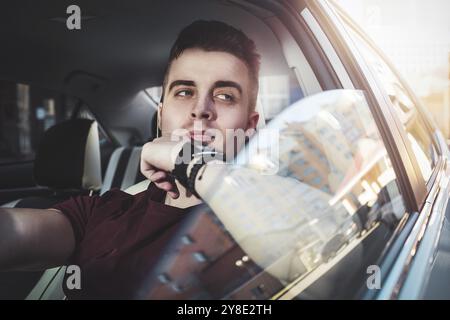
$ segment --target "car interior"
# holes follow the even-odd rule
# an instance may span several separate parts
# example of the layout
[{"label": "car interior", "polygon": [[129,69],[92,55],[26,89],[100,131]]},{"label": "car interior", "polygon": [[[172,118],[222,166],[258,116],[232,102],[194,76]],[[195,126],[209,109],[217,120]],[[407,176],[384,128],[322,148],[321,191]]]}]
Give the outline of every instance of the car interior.
[{"label": "car interior", "polygon": [[[166,0],[144,1],[77,1],[82,13],[81,30],[67,30],[66,25],[66,9],[70,1],[41,1],[38,5],[30,0],[19,0],[9,5],[8,10],[0,10],[0,22],[10,27],[0,29],[2,40],[0,82],[29,86],[31,94],[39,97],[31,100],[31,115],[44,111],[55,116],[50,124],[45,125],[46,116],[42,116],[45,130],[41,128],[28,158],[0,162],[0,205],[7,207],[21,207],[44,208],[75,195],[104,193],[115,187],[132,194],[145,190],[149,183],[139,171],[141,146],[156,137],[156,110],[170,47],[181,29],[195,20],[220,20],[242,30],[255,42],[261,57],[260,88],[257,104],[260,120],[258,128],[266,126],[287,107],[299,100],[323,91],[341,88],[334,75],[325,72],[328,63],[310,35],[305,31],[303,42],[298,43],[286,26],[269,8],[258,5],[257,1],[223,0],[204,0],[184,1]],[[162,299],[167,298],[197,299],[208,298],[267,299],[273,297],[290,282],[278,279],[255,263],[250,261],[210,210],[204,208],[183,221],[176,238],[166,249],[171,258],[163,261],[151,271],[159,282],[150,287],[146,298]],[[379,256],[392,230],[388,222],[370,234],[329,272],[307,290],[293,298],[307,299],[331,297],[351,298],[359,291],[365,264]],[[64,299],[61,287],[64,275],[64,266],[40,272],[0,272],[0,299]],[[368,216],[374,211],[362,205],[353,218],[371,229],[374,225]],[[176,273],[176,265],[186,265],[186,272],[198,274],[203,289],[189,285],[187,273]],[[329,260],[349,241],[343,235],[329,242]],[[379,193],[385,198],[372,206],[388,203],[392,194],[384,186]],[[203,236],[200,229],[205,226],[218,231],[214,238]],[[194,257],[192,262],[174,254],[183,251]],[[41,99],[53,99],[52,107],[41,107]],[[222,281],[216,277],[218,270],[228,270]],[[229,261],[240,261],[239,269],[229,267]],[[356,261],[358,270],[355,276],[348,273]],[[216,248],[206,248],[211,241],[223,244]],[[198,263],[209,262],[208,267],[200,268]],[[184,285],[173,279],[185,279]]]},{"label": "car interior", "polygon": [[[289,63],[290,52],[284,52],[285,42],[292,41],[280,22],[272,13],[240,1],[197,1],[193,2],[167,1],[132,1],[121,3],[80,1],[79,5],[82,10],[82,30],[70,31],[65,26],[67,1],[54,2],[44,1],[37,6],[31,1],[18,1],[0,12],[2,23],[11,27],[0,30],[4,45],[0,53],[1,68],[0,81],[29,85],[32,93],[41,92],[46,98],[56,97],[59,123],[47,130],[36,144],[34,160],[2,163],[0,170],[1,179],[0,202],[7,207],[21,207],[44,208],[77,194],[102,194],[113,188],[125,189],[145,179],[138,170],[141,145],[155,137],[155,113],[159,97],[150,95],[151,89],[161,87],[169,50],[179,31],[185,26],[198,19],[223,21],[243,30],[255,42],[262,57],[261,70],[261,86],[266,92],[258,97],[259,127],[291,102],[321,89],[309,65],[297,66]],[[14,287],[17,292],[7,291],[7,297],[24,298],[34,285],[35,278],[21,280],[24,286],[17,286],[17,278],[2,274],[3,288]],[[300,51],[298,47],[289,49]]]},{"label": "car interior", "polygon": [[[259,8],[221,1],[196,1],[195,5],[174,1],[160,1],[149,3],[138,1],[121,4],[112,4],[108,2],[81,2],[80,6],[83,10],[83,29],[72,32],[65,28],[65,9],[68,2],[64,1],[56,4],[44,1],[37,9],[26,10],[33,2],[18,1],[9,10],[20,13],[21,19],[13,18],[6,10],[2,10],[2,20],[13,27],[0,31],[8,50],[2,50],[0,57],[2,64],[1,78],[5,81],[27,84],[31,86],[51,90],[67,98],[62,101],[60,109],[71,109],[73,119],[81,115],[78,107],[66,102],[70,99],[75,100],[86,108],[110,141],[108,150],[101,146],[103,180],[101,194],[112,187],[126,188],[143,178],[135,175],[140,146],[155,136],[154,126],[156,102],[146,89],[161,86],[169,49],[180,29],[191,22],[198,19],[225,21],[243,30],[255,41],[262,57],[261,76],[261,87],[267,91],[258,98],[258,110],[261,114],[260,127],[283,107],[305,95],[320,91],[320,86],[308,65],[298,67],[287,59],[292,52],[283,52],[283,42],[292,41],[275,16]],[[2,166],[2,187],[0,201],[4,203],[18,199],[6,186],[16,186],[17,174],[8,174],[22,170],[14,164],[10,166]],[[30,187],[31,182],[28,178],[23,187]],[[27,174],[32,174],[29,164]]]}]

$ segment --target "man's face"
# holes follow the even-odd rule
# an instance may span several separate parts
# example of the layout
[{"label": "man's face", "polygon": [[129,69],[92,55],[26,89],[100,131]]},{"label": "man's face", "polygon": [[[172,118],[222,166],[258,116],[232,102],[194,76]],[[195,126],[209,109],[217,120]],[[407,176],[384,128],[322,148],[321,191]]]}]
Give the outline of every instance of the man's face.
[{"label": "man's face", "polygon": [[173,61],[167,78],[164,97],[164,103],[160,109],[160,126],[163,136],[180,135],[187,135],[192,139],[219,150],[227,153],[233,150],[239,150],[243,143],[242,139],[232,139],[233,132],[239,131],[248,135],[255,129],[258,119],[258,113],[251,111],[249,106],[251,85],[248,68],[245,63],[235,56],[228,53],[215,51],[209,52],[199,49],[186,49],[178,58]]}]

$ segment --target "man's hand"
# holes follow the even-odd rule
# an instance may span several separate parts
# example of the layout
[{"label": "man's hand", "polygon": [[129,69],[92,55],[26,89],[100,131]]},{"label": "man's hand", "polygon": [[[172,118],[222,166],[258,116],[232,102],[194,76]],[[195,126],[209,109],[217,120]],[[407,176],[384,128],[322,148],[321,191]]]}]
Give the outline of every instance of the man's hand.
[{"label": "man's hand", "polygon": [[143,147],[141,155],[140,168],[141,172],[145,177],[153,182],[159,188],[166,191],[171,198],[175,199],[179,197],[179,191],[173,178],[168,175],[174,168],[176,159],[179,152],[186,141],[184,140],[172,141],[166,137],[161,137],[145,144]]}]

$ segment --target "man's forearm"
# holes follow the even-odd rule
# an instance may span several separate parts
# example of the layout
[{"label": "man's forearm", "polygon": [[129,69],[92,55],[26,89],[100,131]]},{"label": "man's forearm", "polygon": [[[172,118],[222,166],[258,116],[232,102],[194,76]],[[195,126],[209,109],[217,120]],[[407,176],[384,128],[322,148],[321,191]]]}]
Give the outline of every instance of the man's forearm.
[{"label": "man's forearm", "polygon": [[0,208],[0,270],[32,270],[43,269],[54,266],[64,264],[73,251],[75,244],[73,231],[69,221],[64,215],[55,210],[25,209]]},{"label": "man's forearm", "polygon": [[20,239],[17,234],[16,227],[14,220],[13,213],[11,213],[15,210],[0,208],[0,270],[2,271],[10,269],[19,262],[21,254],[21,247],[19,244]]},{"label": "man's forearm", "polygon": [[204,168],[200,169],[199,173],[196,177],[195,184],[195,188],[197,192],[202,198],[204,201],[208,202],[212,193],[214,193],[215,188],[217,183],[221,181],[225,172],[227,164],[223,163],[215,162],[206,164]]}]

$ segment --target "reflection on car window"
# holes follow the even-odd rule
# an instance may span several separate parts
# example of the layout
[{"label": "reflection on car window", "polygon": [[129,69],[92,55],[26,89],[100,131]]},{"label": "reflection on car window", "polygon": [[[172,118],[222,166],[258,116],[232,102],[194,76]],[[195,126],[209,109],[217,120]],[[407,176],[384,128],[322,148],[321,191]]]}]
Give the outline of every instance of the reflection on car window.
[{"label": "reflection on car window", "polygon": [[404,127],[414,153],[416,157],[423,176],[426,180],[431,176],[432,170],[435,164],[434,162],[437,154],[430,135],[427,131],[424,121],[400,80],[376,51],[357,33],[351,28],[349,28],[350,32],[367,61],[370,68],[375,72],[389,97],[396,113]]},{"label": "reflection on car window", "polygon": [[[337,90],[306,98],[292,105],[271,121],[265,135],[262,129],[250,142],[247,149],[239,154],[235,165],[227,168],[207,202],[210,209],[191,216],[179,233],[158,269],[158,283],[154,283],[151,298],[222,298],[231,299],[304,298],[353,298],[365,283],[367,267],[377,261],[395,227],[405,212],[402,197],[397,186],[395,174],[363,94],[356,91]],[[269,150],[263,146],[276,147]]]}]

